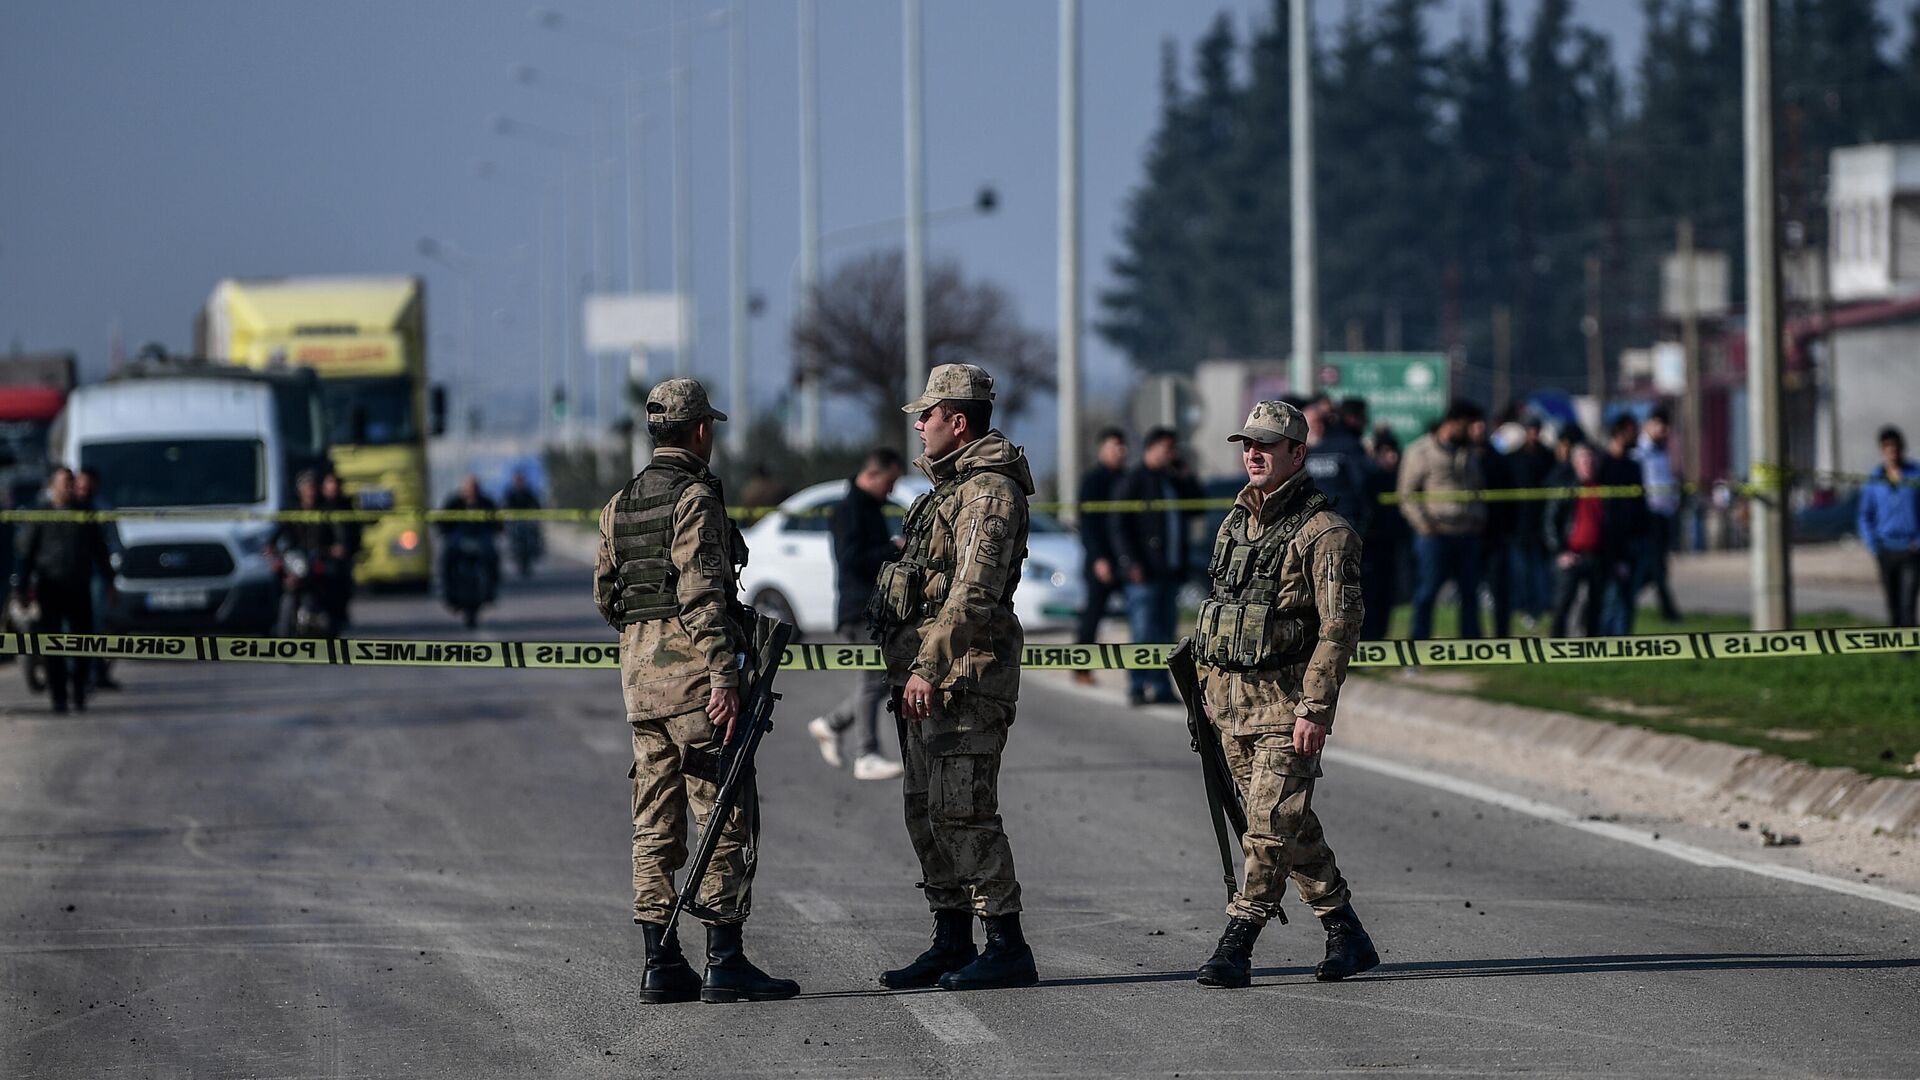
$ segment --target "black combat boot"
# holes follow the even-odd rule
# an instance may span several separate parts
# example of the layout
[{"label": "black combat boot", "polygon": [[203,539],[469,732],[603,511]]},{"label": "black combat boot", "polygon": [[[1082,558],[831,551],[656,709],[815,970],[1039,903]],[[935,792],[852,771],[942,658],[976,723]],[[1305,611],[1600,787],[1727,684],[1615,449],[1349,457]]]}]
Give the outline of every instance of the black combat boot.
[{"label": "black combat boot", "polygon": [[742,947],[742,926],[738,923],[708,926],[707,931],[707,966],[699,997],[707,1003],[780,1000],[795,997],[799,992],[799,985],[791,980],[770,977],[747,959]]},{"label": "black combat boot", "polygon": [[1196,973],[1196,981],[1201,985],[1219,988],[1244,988],[1251,984],[1251,963],[1253,947],[1263,925],[1247,918],[1232,917],[1222,935],[1215,951]]},{"label": "black combat boot", "polygon": [[645,941],[645,966],[639,998],[644,1004],[662,1004],[691,1002],[699,996],[701,979],[688,963],[681,949],[676,929],[672,935],[663,937],[661,924],[642,922],[641,926]]},{"label": "black combat boot", "polygon": [[1318,981],[1339,981],[1372,969],[1380,962],[1372,941],[1349,903],[1321,919],[1328,933],[1326,957],[1316,968],[1315,976]]},{"label": "black combat boot", "polygon": [[986,945],[979,957],[963,968],[941,976],[937,983],[943,990],[956,991],[1020,987],[1036,985],[1038,978],[1033,955],[1022,934],[1018,914],[984,917]]},{"label": "black combat boot", "polygon": [[978,954],[972,935],[973,918],[970,912],[962,910],[939,910],[934,913],[934,927],[929,948],[904,967],[887,971],[880,976],[882,985],[894,989],[920,989],[933,987],[943,975],[960,970],[973,962]]}]

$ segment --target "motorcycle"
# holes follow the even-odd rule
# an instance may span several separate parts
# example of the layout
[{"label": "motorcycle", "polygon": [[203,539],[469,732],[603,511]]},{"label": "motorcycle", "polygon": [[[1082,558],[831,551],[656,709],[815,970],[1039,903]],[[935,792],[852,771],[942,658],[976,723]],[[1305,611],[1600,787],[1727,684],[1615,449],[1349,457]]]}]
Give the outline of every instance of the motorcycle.
[{"label": "motorcycle", "polygon": [[533,521],[512,522],[508,527],[513,559],[523,580],[531,577],[533,564],[544,555],[544,542],[540,524]]},{"label": "motorcycle", "polygon": [[464,627],[476,628],[481,607],[495,599],[495,559],[491,537],[467,533],[452,538],[448,542],[452,545],[446,565],[445,597],[448,607],[461,615]]},{"label": "motorcycle", "polygon": [[274,630],[278,637],[332,637],[335,632],[329,593],[334,569],[331,561],[317,553],[291,549],[275,554],[274,569],[281,582],[281,600]]}]

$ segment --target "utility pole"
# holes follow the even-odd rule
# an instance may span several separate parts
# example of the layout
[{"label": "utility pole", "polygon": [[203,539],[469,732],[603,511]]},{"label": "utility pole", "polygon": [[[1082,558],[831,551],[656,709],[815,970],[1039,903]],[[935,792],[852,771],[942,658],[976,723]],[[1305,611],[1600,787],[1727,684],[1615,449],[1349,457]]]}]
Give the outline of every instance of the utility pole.
[{"label": "utility pole", "polygon": [[[820,250],[817,67],[817,0],[798,0],[799,40],[800,179],[800,268],[796,315],[803,326],[811,318],[818,279]],[[802,366],[799,443],[802,450],[811,451],[818,447],[821,431],[821,392],[817,358],[809,354],[798,358]]]},{"label": "utility pole", "polygon": [[1290,102],[1293,274],[1293,357],[1291,380],[1294,393],[1301,396],[1313,392],[1317,370],[1319,331],[1317,264],[1317,241],[1314,212],[1314,154],[1312,84],[1312,0],[1291,0],[1290,55],[1291,98]]},{"label": "utility pole", "polygon": [[687,31],[676,0],[670,11],[673,56],[671,80],[673,117],[672,143],[673,199],[673,282],[678,318],[678,339],[674,354],[674,375],[685,378],[690,370],[697,321],[692,310],[693,277],[691,244],[690,83]]},{"label": "utility pole", "polygon": [[1510,306],[1503,304],[1494,306],[1492,316],[1492,344],[1494,367],[1491,404],[1496,413],[1506,407],[1512,396],[1512,312]]},{"label": "utility pole", "polygon": [[1681,288],[1681,325],[1685,386],[1682,410],[1686,444],[1685,467],[1687,480],[1698,485],[1703,479],[1702,363],[1699,333],[1699,305],[1694,223],[1690,217],[1679,221],[1677,243],[1683,280]]},{"label": "utility pole", "polygon": [[[1600,421],[1603,425],[1607,393],[1604,358],[1602,291],[1602,260],[1597,256],[1588,256],[1585,262],[1586,313],[1581,326],[1586,339],[1586,354],[1588,374],[1588,392],[1600,414]],[[1603,432],[1594,432],[1595,437],[1600,437]]]},{"label": "utility pole", "polygon": [[[925,212],[922,80],[922,0],[904,0],[903,40],[905,152],[906,160],[905,312],[906,346],[905,391],[910,401],[923,389],[928,372],[925,308]],[[907,417],[906,447],[910,454],[914,443],[913,417]]]},{"label": "utility pole", "polygon": [[730,248],[730,371],[728,408],[734,410],[741,420],[727,426],[727,448],[738,464],[743,458],[752,421],[747,385],[748,343],[747,214],[746,77],[745,5],[739,0],[731,0],[728,16],[729,44],[729,110],[730,126],[729,177],[731,207],[729,220]]},{"label": "utility pole", "polygon": [[1751,501],[1751,626],[1757,631],[1788,629],[1792,621],[1787,536],[1787,487],[1780,394],[1780,330],[1778,300],[1777,229],[1774,174],[1771,0],[1744,0],[1743,118],[1744,122],[1748,333],[1747,377],[1750,474],[1758,489]]},{"label": "utility pole", "polygon": [[[1081,264],[1080,65],[1080,0],[1059,0],[1058,181],[1058,352],[1057,395],[1058,409],[1057,500],[1068,505],[1076,495],[1081,444],[1080,427]],[[1070,522],[1078,519],[1078,507],[1071,505],[1065,515]]]}]

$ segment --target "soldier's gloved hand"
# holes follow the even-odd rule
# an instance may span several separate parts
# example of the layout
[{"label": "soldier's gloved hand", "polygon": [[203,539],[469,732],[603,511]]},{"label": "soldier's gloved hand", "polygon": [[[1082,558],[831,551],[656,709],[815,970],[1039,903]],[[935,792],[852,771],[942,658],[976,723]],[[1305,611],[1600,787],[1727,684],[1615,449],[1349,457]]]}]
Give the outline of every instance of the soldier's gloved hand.
[{"label": "soldier's gloved hand", "polygon": [[1327,727],[1312,720],[1303,717],[1295,720],[1292,737],[1295,753],[1302,755],[1319,754],[1324,747],[1328,731]]},{"label": "soldier's gloved hand", "polygon": [[737,689],[732,687],[715,687],[711,689],[706,711],[710,722],[720,730],[723,742],[730,742],[733,736],[734,727],[739,715],[739,699]]},{"label": "soldier's gloved hand", "polygon": [[910,677],[902,693],[902,705],[907,717],[914,720],[925,719],[931,715],[935,688],[922,677],[916,674]]}]

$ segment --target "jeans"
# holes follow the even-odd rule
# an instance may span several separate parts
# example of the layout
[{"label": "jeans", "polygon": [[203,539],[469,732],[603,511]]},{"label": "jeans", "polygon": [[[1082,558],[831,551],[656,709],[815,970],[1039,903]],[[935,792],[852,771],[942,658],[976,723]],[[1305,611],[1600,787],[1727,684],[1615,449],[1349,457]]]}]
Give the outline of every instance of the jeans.
[{"label": "jeans", "polygon": [[1510,637],[1513,602],[1513,577],[1509,542],[1503,539],[1486,543],[1484,550],[1484,577],[1491,608],[1493,636],[1497,638]]},{"label": "jeans", "polygon": [[1637,614],[1638,570],[1645,557],[1646,537],[1631,540],[1626,555],[1608,561],[1602,620],[1603,633],[1615,636],[1632,635]]},{"label": "jeans", "polygon": [[1635,569],[1634,602],[1637,606],[1639,592],[1651,585],[1655,590],[1662,618],[1670,622],[1677,621],[1681,617],[1669,586],[1669,560],[1675,534],[1678,528],[1677,516],[1649,513],[1648,518],[1649,532],[1643,543]]},{"label": "jeans", "polygon": [[1916,601],[1920,596],[1920,549],[1904,551],[1880,552],[1876,557],[1888,607],[1890,625],[1898,627],[1916,626]]},{"label": "jeans", "polygon": [[1554,597],[1554,568],[1552,559],[1543,546],[1536,544],[1516,543],[1509,546],[1513,589],[1513,607],[1523,614],[1538,618],[1552,610]]},{"label": "jeans", "polygon": [[[1169,578],[1125,585],[1125,592],[1131,641],[1153,643],[1170,643],[1176,628],[1176,600],[1178,579]],[[1129,670],[1129,695],[1171,702],[1174,698],[1174,690],[1168,673],[1164,670]]]},{"label": "jeans", "polygon": [[[879,710],[888,693],[887,675],[884,669],[858,671],[854,673],[855,683],[851,693],[827,717],[829,726],[838,734],[859,724],[857,755],[879,754],[881,749],[878,728]],[[840,641],[867,645],[871,640],[862,625],[843,624],[837,628],[836,635]]]},{"label": "jeans", "polygon": [[1579,555],[1571,566],[1555,566],[1556,581],[1551,632],[1554,637],[1567,637],[1573,606],[1584,591],[1585,597],[1581,628],[1586,636],[1597,636],[1601,630],[1601,614],[1608,589],[1610,561],[1588,555]]},{"label": "jeans", "polygon": [[1478,537],[1470,535],[1456,536],[1416,536],[1414,543],[1416,574],[1410,637],[1414,640],[1424,640],[1432,636],[1433,609],[1442,586],[1450,579],[1455,585],[1459,599],[1459,637],[1471,639],[1480,637],[1478,591],[1480,575],[1481,545]]}]

